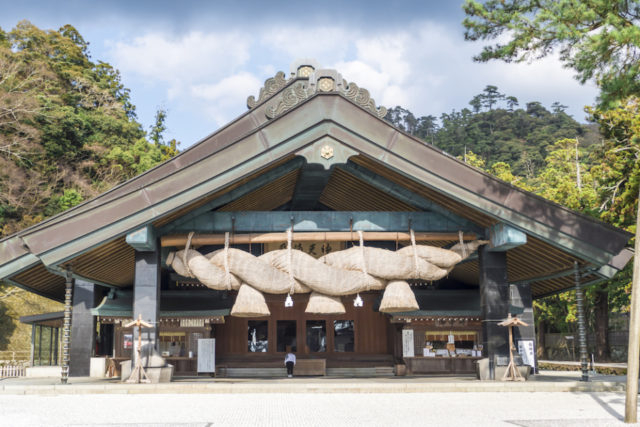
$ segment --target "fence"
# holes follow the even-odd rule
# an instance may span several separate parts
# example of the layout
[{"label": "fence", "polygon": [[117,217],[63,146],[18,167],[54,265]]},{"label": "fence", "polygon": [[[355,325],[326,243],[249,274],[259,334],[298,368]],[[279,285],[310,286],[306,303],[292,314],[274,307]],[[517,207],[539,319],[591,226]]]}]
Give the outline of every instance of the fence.
[{"label": "fence", "polygon": [[26,372],[26,365],[5,365],[0,367],[0,378],[5,377],[20,377],[25,376]]},{"label": "fence", "polygon": [[0,351],[0,377],[18,377],[25,376],[26,372],[26,368],[30,365],[30,351]]},{"label": "fence", "polygon": [[[545,333],[545,340],[546,358],[549,360],[570,360],[579,361],[579,342],[577,333]],[[609,331],[609,350],[612,362],[622,362],[626,361],[627,355],[628,335],[628,331]],[[587,334],[587,350],[589,354],[596,353],[595,344],[595,337],[593,333]]]}]

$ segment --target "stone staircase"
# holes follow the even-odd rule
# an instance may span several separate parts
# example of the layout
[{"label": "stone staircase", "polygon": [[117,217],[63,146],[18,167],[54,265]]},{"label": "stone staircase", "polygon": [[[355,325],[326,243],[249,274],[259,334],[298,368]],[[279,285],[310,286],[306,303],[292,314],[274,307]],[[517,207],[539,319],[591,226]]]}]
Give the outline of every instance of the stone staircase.
[{"label": "stone staircase", "polygon": [[327,368],[327,376],[336,377],[378,377],[395,376],[394,369],[392,366],[379,366],[375,367],[351,367],[331,368]]},{"label": "stone staircase", "polygon": [[[258,367],[223,367],[219,366],[217,376],[224,377],[255,378],[286,377],[286,368]],[[385,377],[394,375],[394,368],[391,366],[381,366],[379,367],[356,367],[326,368],[327,376],[332,377]]]}]

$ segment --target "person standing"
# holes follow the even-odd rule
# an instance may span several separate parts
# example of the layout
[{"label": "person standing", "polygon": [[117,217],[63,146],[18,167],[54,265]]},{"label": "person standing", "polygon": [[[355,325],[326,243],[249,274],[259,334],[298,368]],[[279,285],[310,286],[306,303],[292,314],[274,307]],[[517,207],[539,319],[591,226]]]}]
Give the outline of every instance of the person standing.
[{"label": "person standing", "polygon": [[287,375],[290,379],[293,375],[293,369],[296,363],[296,357],[291,348],[288,348],[288,353],[286,354],[284,363],[285,363],[287,370]]}]

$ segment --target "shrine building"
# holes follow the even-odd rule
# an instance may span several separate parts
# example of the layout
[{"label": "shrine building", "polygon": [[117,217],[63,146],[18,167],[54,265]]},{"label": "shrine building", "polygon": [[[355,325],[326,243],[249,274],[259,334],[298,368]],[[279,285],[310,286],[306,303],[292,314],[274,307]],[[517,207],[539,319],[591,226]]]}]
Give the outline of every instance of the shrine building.
[{"label": "shrine building", "polygon": [[[216,376],[284,376],[283,356],[290,349],[296,353],[301,374],[356,376],[474,373],[477,360],[487,358],[494,363],[508,355],[508,331],[497,324],[513,313],[529,325],[514,328],[514,340],[527,364],[536,365],[532,300],[576,288],[581,289],[610,279],[630,261],[629,233],[563,207],[500,180],[392,126],[367,90],[344,80],[339,71],[321,68],[312,60],[301,60],[266,81],[257,98],[249,96],[245,113],[170,160],[86,202],[0,241],[0,280],[65,304],[65,311],[22,318],[33,326],[33,363],[61,366],[62,375],[87,376],[96,357],[116,365],[132,358],[138,333],[125,324],[140,316],[153,327],[142,329],[143,344],[173,366],[173,376],[202,374],[200,364],[213,363]],[[420,250],[455,257],[449,265],[428,260]],[[199,354],[199,341],[215,339],[213,353]],[[408,302],[393,304],[392,283]],[[401,267],[407,265],[406,273],[384,273]],[[314,298],[327,308],[311,308]],[[368,253],[382,254],[374,263]]]}]

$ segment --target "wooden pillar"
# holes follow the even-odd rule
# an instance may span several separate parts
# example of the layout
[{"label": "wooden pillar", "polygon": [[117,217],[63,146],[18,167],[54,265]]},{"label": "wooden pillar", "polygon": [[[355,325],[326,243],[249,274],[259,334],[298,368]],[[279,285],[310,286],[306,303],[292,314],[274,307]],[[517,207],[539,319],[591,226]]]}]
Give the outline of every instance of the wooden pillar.
[{"label": "wooden pillar", "polygon": [[[160,258],[159,251],[135,251],[135,260],[134,296],[133,307],[133,318],[137,319],[140,314],[144,321],[151,324],[152,328],[142,328],[142,357],[148,356],[158,349],[157,333],[159,316],[160,294]],[[137,346],[138,336],[138,329],[134,328],[134,345]],[[132,359],[135,360],[136,350],[132,351]]]},{"label": "wooden pillar", "polygon": [[73,294],[72,325],[71,332],[70,357],[70,365],[69,376],[89,376],[90,372],[90,360],[94,353],[95,339],[95,318],[90,311],[96,304],[96,285],[86,281],[77,279],[74,281]]},{"label": "wooden pillar", "polygon": [[495,379],[493,367],[496,356],[508,357],[508,328],[497,325],[508,316],[509,306],[509,286],[507,278],[507,263],[506,252],[491,252],[487,246],[481,246],[478,251],[479,255],[479,280],[481,303],[481,309],[483,340],[483,355],[489,358],[491,379]]}]

